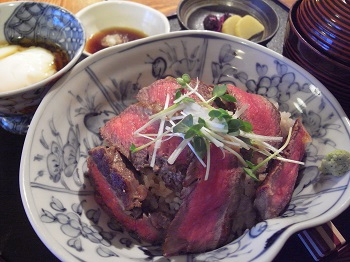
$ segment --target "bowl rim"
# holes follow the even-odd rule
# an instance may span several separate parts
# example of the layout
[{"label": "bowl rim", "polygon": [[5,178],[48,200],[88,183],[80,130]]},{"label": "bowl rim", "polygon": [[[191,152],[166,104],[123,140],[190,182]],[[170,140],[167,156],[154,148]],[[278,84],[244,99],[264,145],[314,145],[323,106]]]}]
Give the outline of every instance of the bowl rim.
[{"label": "bowl rim", "polygon": [[0,99],[16,95],[37,89],[39,87],[44,87],[57,78],[59,78],[71,69],[77,62],[80,58],[83,53],[85,46],[86,40],[86,36],[84,28],[81,22],[75,14],[65,8],[58,5],[45,2],[25,1],[27,2],[10,2],[0,3],[0,10],[4,7],[12,10],[16,9],[19,5],[31,3],[41,4],[47,6],[52,6],[65,12],[71,15],[78,23],[82,32],[83,39],[82,44],[77,51],[75,56],[62,68],[53,75],[38,82],[32,84],[25,87],[13,90],[0,92]]},{"label": "bowl rim", "polygon": [[116,1],[103,1],[94,3],[87,6],[78,11],[75,15],[82,23],[81,18],[81,17],[89,12],[93,11],[96,7],[107,6],[115,6],[113,5],[122,6],[120,5],[139,7],[152,12],[158,15],[166,21],[165,25],[169,25],[169,32],[170,30],[170,24],[167,18],[163,13],[156,9],[146,5],[137,2],[118,0],[114,0]]}]

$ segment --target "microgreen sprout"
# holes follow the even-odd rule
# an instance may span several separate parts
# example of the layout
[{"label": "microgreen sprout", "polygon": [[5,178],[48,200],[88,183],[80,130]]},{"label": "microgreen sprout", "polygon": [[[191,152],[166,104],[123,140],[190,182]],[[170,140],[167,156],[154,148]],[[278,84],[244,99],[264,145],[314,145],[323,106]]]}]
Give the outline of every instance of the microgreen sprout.
[{"label": "microgreen sprout", "polygon": [[179,77],[176,79],[178,84],[179,84],[183,87],[190,83],[191,81],[191,76],[190,78],[189,74],[183,74],[182,77]]},{"label": "microgreen sprout", "polygon": [[291,136],[292,127],[291,129],[290,127],[289,132],[287,138],[285,142],[281,148],[280,148],[272,154],[259,163],[260,164],[255,165],[249,161],[246,161],[248,167],[243,168],[246,174],[253,178],[254,180],[258,181],[260,180],[256,177],[255,173],[258,169],[264,165],[269,161],[272,159],[277,157],[285,148],[289,143]]},{"label": "microgreen sprout", "polygon": [[225,101],[233,103],[234,102],[236,102],[236,99],[231,95],[227,94],[227,85],[223,85],[225,84],[221,85],[215,85],[212,93],[213,97],[208,100],[207,102],[208,104],[215,100],[215,99],[220,98]]},{"label": "microgreen sprout", "polygon": [[[197,83],[195,87],[193,89],[190,84],[191,80],[190,76],[187,74],[183,74],[182,77],[177,78],[176,80],[181,86],[182,87],[176,90],[174,103],[176,104],[183,101],[184,99],[192,95],[194,95],[198,97],[202,102],[206,102],[205,100],[202,96],[198,91],[199,86],[199,82],[197,78]],[[186,91],[189,91],[184,94],[182,94]]]}]

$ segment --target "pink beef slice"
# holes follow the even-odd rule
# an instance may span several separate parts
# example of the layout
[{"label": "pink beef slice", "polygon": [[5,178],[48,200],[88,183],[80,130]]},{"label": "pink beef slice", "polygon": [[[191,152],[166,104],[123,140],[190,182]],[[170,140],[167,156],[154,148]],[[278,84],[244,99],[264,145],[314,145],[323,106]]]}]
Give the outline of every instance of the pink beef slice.
[{"label": "pink beef slice", "polygon": [[140,238],[154,244],[160,244],[164,241],[165,230],[169,223],[168,219],[160,213],[143,214],[139,217],[134,217],[130,214],[134,208],[138,208],[141,204],[142,200],[146,197],[147,193],[144,187],[139,184],[132,171],[125,166],[117,151],[112,148],[97,147],[91,150],[88,160],[89,177],[95,189],[95,197],[96,201],[107,213],[113,217],[128,230],[137,233]]},{"label": "pink beef slice", "polygon": [[[143,103],[150,104],[158,104],[164,107],[167,94],[170,96],[170,101],[169,105],[171,106],[173,103],[175,95],[177,91],[181,86],[178,84],[176,79],[172,77],[166,77],[166,78],[158,80],[153,83],[147,87],[142,88],[136,96],[137,100]],[[212,95],[212,87],[207,85],[203,82],[199,82],[198,91],[207,101]],[[190,83],[190,87],[195,87],[198,80],[192,79]],[[198,101],[199,101],[198,97],[192,94],[191,97]]]},{"label": "pink beef slice", "polygon": [[241,116],[242,120],[247,121],[251,123],[253,127],[253,132],[260,135],[271,136],[281,136],[282,133],[280,125],[281,119],[280,113],[276,107],[269,101],[264,97],[260,95],[249,93],[239,88],[232,85],[227,85],[228,93],[235,97],[237,101],[236,104],[238,110],[244,105],[248,105],[247,109]]},{"label": "pink beef slice", "polygon": [[225,244],[229,241],[231,231],[233,214],[238,209],[241,193],[241,184],[243,180],[242,168],[235,156],[226,152],[225,159],[221,150],[215,146],[211,146],[211,163],[209,179],[204,181],[205,169],[196,159],[191,163],[186,180],[185,187],[183,191],[183,202],[175,217],[172,221],[168,229],[166,238],[163,246],[164,254],[168,256],[176,255],[186,253],[196,253],[203,252],[214,249]]},{"label": "pink beef slice", "polygon": [[[156,81],[149,86],[142,88],[137,95],[137,99],[141,102],[130,106],[119,115],[108,121],[105,126],[100,129],[100,133],[103,139],[110,145],[115,145],[123,155],[130,159],[133,157],[135,166],[138,170],[144,167],[149,162],[148,157],[153,151],[153,145],[152,145],[133,156],[130,155],[130,147],[133,143],[137,147],[145,144],[150,141],[146,138],[134,136],[134,132],[148,122],[151,115],[158,112],[164,108],[166,96],[168,93],[170,96],[170,105],[173,104],[174,95],[180,86],[177,82],[175,78],[167,77],[167,78]],[[181,141],[182,138],[174,137],[166,141],[162,142],[161,148],[157,152],[159,157],[165,159],[171,154]],[[211,96],[212,88],[201,82],[199,84],[199,91],[205,98],[209,98]],[[190,152],[186,149],[176,161],[180,164],[187,164],[190,157]],[[150,133],[155,134],[158,132],[159,124],[158,120],[141,132],[144,133]],[[195,86],[195,80],[192,80],[191,85]],[[164,163],[166,161],[159,161]]]},{"label": "pink beef slice", "polygon": [[[130,106],[117,116],[108,121],[100,130],[101,135],[108,145],[116,147],[123,155],[129,159],[135,168],[139,171],[149,167],[150,159],[153,154],[154,148],[154,144],[134,153],[130,153],[130,147],[133,143],[137,147],[141,146],[149,142],[150,140],[143,137],[135,136],[133,133],[149,121],[149,117],[154,110],[150,107],[146,107],[139,103]],[[166,186],[172,189],[180,190],[182,181],[185,175],[185,171],[193,156],[192,151],[188,148],[186,148],[182,151],[174,165],[168,165],[167,160],[172,153],[182,141],[182,138],[178,137],[172,137],[172,138],[164,140],[157,151],[154,171],[160,175],[166,184]],[[159,127],[159,121],[156,121],[146,128],[142,133],[157,134]]]},{"label": "pink beef slice", "polygon": [[[294,189],[298,174],[299,166],[298,164],[275,160],[270,164],[272,165],[268,174],[261,186],[258,187],[254,204],[262,219],[267,219],[275,217],[281,214],[290,200]],[[305,153],[306,144],[310,142],[311,138],[310,136],[299,119],[297,119],[293,127],[291,140],[286,148],[282,151],[282,156],[289,159],[301,161]]]},{"label": "pink beef slice", "polygon": [[[144,104],[138,103],[130,106],[117,116],[108,121],[100,130],[101,135],[108,145],[116,146],[120,152],[130,160],[135,168],[139,171],[149,167],[150,161],[154,151],[154,144],[134,153],[130,153],[130,147],[133,143],[137,147],[141,146],[149,142],[150,140],[146,138],[134,135],[134,132],[147,123],[148,123],[152,114],[158,112],[160,107],[159,104],[152,104],[147,106]],[[169,165],[167,161],[169,157],[182,141],[181,137],[172,137],[172,138],[164,140],[157,151],[156,160],[154,168],[154,171],[160,175],[168,188],[178,191],[182,189],[182,181],[185,175],[185,170],[192,159],[193,155],[190,149],[186,148],[182,151],[174,165]],[[157,134],[158,132],[160,120],[154,122],[140,133]]]},{"label": "pink beef slice", "polygon": [[[153,114],[152,108],[147,108],[139,104],[133,104],[127,108],[119,115],[114,117],[110,120],[100,129],[100,133],[105,142],[109,145],[116,146],[121,153],[128,158],[130,158],[130,146],[133,144],[138,147],[149,142],[146,138],[134,136],[134,132],[144,125],[149,121],[149,116]],[[159,122],[155,122],[148,127],[143,131],[146,133],[158,133]]]}]

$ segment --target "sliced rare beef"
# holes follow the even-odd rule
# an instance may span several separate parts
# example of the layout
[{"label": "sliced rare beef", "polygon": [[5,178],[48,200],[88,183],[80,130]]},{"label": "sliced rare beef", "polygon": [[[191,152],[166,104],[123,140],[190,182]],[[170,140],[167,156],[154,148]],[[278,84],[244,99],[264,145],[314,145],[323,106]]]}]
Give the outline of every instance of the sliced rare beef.
[{"label": "sliced rare beef", "polygon": [[281,119],[280,113],[276,107],[269,101],[265,97],[256,94],[248,93],[239,88],[232,85],[227,85],[227,92],[233,96],[237,99],[236,105],[236,109],[239,110],[243,107],[248,107],[241,116],[240,118],[251,123],[253,127],[253,132],[256,134],[268,136],[281,136],[282,132],[280,127]]},{"label": "sliced rare beef", "polygon": [[[136,146],[140,146],[145,144],[150,141],[146,138],[138,136],[134,136],[134,132],[144,125],[149,121],[149,117],[153,114],[152,108],[143,106],[138,103],[131,105],[127,108],[119,115],[114,117],[110,120],[104,126],[100,128],[100,133],[105,142],[109,145],[117,147],[120,152],[129,159],[131,158],[130,151],[130,147],[133,143]],[[157,133],[159,125],[159,120],[146,128],[143,132],[152,133]],[[141,155],[145,153],[148,149],[142,150]],[[138,161],[142,162],[146,160],[143,159]]]},{"label": "sliced rare beef", "polygon": [[[252,125],[254,133],[260,135],[276,137],[282,136],[281,121],[281,117],[280,113],[276,107],[269,101],[265,97],[256,94],[248,93],[239,88],[232,85],[227,85],[227,92],[236,98],[237,102],[235,102],[232,109],[232,104],[228,106],[230,110],[240,110],[244,107],[244,111],[240,117],[243,120],[248,122]],[[241,153],[247,161],[248,160],[254,164],[257,164],[263,160],[266,156],[256,151],[253,152],[242,150]],[[260,167],[257,173],[261,173],[265,172],[267,165]],[[280,142],[271,142],[270,140],[269,144],[276,147],[280,146]]]},{"label": "sliced rare beef", "polygon": [[139,183],[139,178],[137,178],[138,174],[127,167],[122,157],[119,153],[115,147],[105,147],[101,146],[93,149],[89,151],[90,159],[89,157],[90,165],[94,164],[105,179],[111,187],[120,201],[121,207],[125,210],[130,210],[136,207],[141,207],[141,202],[146,198],[147,194],[147,190],[144,186]]},{"label": "sliced rare beef", "polygon": [[[168,94],[170,99],[169,106],[173,104],[174,97],[180,86],[174,78],[168,77],[141,89],[137,95],[138,103],[130,106],[119,115],[107,122],[100,132],[107,146],[101,146],[90,150],[88,160],[89,175],[96,191],[96,202],[128,230],[136,232],[140,238],[154,244],[162,244],[165,256],[204,252],[217,248],[240,236],[244,231],[264,219],[278,216],[290,200],[299,165],[274,160],[267,176],[261,185],[243,173],[242,163],[232,154],[211,144],[211,166],[208,180],[203,179],[207,170],[193,155],[192,151],[187,146],[172,165],[167,160],[183,139],[175,136],[163,140],[156,152],[154,168],[149,165],[154,152],[154,143],[132,154],[129,147],[133,144],[137,147],[150,143],[150,138],[134,135],[135,131],[150,121],[150,116],[162,110]],[[221,103],[230,110],[245,109],[240,118],[252,124],[254,133],[267,136],[281,136],[281,117],[277,108],[264,97],[246,92],[231,85],[227,85],[229,93],[238,100],[234,103]],[[284,151],[284,157],[299,160],[304,156],[305,144],[310,138],[299,120],[294,124],[291,142]],[[206,101],[211,98],[213,87],[199,82],[198,91]],[[257,163],[266,157],[260,153],[241,150],[245,158]],[[158,119],[149,125],[141,132],[145,134],[157,134],[160,123]],[[196,86],[197,80],[191,80],[191,87]],[[270,143],[278,148],[280,142]],[[198,101],[198,96],[190,95]],[[259,172],[266,172],[265,167]]]},{"label": "sliced rare beef", "polygon": [[[130,154],[130,147],[133,143],[137,148],[151,141],[143,137],[134,136],[134,132],[147,123],[150,119],[151,115],[158,112],[164,108],[167,93],[170,95],[170,106],[173,102],[174,96],[177,90],[181,87],[177,82],[175,78],[168,77],[165,79],[157,80],[149,86],[141,89],[137,95],[138,103],[130,106],[119,115],[107,122],[105,126],[101,128],[100,132],[102,137],[108,144],[116,146],[121,153],[131,160],[136,169],[140,171],[145,168],[148,168],[154,149],[154,143],[143,150]],[[179,156],[175,164],[171,165],[167,164],[168,158],[182,141],[180,137],[174,137],[163,141],[159,149],[157,149],[157,155],[154,170],[164,181],[169,188],[180,191],[182,187],[182,182],[185,176],[185,171],[193,157],[192,151],[187,147]],[[142,131],[142,133],[151,134],[157,134],[160,121],[156,121]],[[211,88],[203,83],[199,83],[199,91],[204,97],[208,98]],[[194,86],[196,82],[192,81],[190,85]]]},{"label": "sliced rare beef", "polygon": [[[257,190],[254,204],[258,211],[261,218],[266,219],[272,218],[278,216],[283,211],[290,200],[294,189],[298,174],[299,165],[294,163],[287,162],[276,160],[272,161],[269,172],[262,184]],[[283,151],[281,155],[288,159],[301,161],[304,155],[306,144],[311,141],[311,138],[298,118],[293,126],[291,139],[288,145]]]},{"label": "sliced rare beef", "polygon": [[245,174],[244,181],[242,184],[242,192],[237,211],[233,215],[232,221],[234,221],[232,225],[230,240],[231,241],[237,238],[243,234],[246,229],[250,229],[256,224],[261,221],[254,206],[254,201],[256,190],[259,184],[249,176]]},{"label": "sliced rare beef", "polygon": [[183,202],[175,217],[172,221],[168,229],[166,238],[163,246],[164,254],[168,256],[176,255],[186,253],[195,253],[202,252],[214,249],[226,243],[230,237],[233,220],[233,215],[237,209],[240,201],[241,193],[241,185],[244,174],[241,166],[236,157],[227,153],[225,158],[223,158],[223,152],[215,146],[211,146],[211,161],[210,172],[208,180],[204,180],[206,169],[197,161],[192,162],[188,172],[187,184],[183,191]]},{"label": "sliced rare beef", "polygon": [[[110,145],[117,147],[122,154],[129,159],[135,168],[139,171],[149,168],[150,160],[154,150],[154,144],[134,153],[130,153],[130,148],[133,143],[137,147],[147,144],[150,140],[140,136],[135,136],[133,133],[149,121],[149,116],[153,113],[151,107],[146,107],[139,103],[130,106],[119,115],[108,121],[100,131],[102,138]],[[167,160],[174,150],[175,150],[182,140],[180,137],[173,137],[162,142],[157,152],[156,163],[155,161],[154,171],[161,176],[168,187],[172,189],[182,190],[182,182],[185,176],[184,170],[186,170],[188,165],[193,157],[192,151],[187,148],[179,155],[175,164],[170,166],[167,162]],[[157,134],[159,127],[159,121],[156,121],[143,130],[143,133],[150,134]]]},{"label": "sliced rare beef", "polygon": [[[94,149],[90,150],[90,156],[88,160],[89,177],[95,189],[95,198],[97,203],[109,214],[113,217],[128,230],[137,233],[139,237],[151,243],[158,244],[163,242],[166,229],[169,223],[169,218],[159,212],[148,214],[143,213],[135,218],[132,214],[132,210],[138,210],[139,202],[146,197],[143,186],[139,185],[138,181],[132,171],[126,168],[116,150],[102,147],[99,147]],[[130,209],[133,205],[134,209],[128,210],[126,208]],[[119,189],[117,185],[122,186]]]},{"label": "sliced rare beef", "polygon": [[[169,95],[170,101],[169,105],[172,105],[177,91],[181,86],[178,84],[176,79],[172,77],[166,77],[168,78],[158,80],[154,82],[150,85],[141,89],[136,96],[137,100],[143,103],[148,104],[157,104],[163,106],[165,105],[166,96]],[[212,96],[212,86],[206,85],[205,83],[198,81],[198,93],[200,93],[204,99],[209,100]],[[194,88],[197,84],[197,80],[191,79],[190,86]],[[198,97],[192,94],[191,97],[198,101],[199,101]]]}]

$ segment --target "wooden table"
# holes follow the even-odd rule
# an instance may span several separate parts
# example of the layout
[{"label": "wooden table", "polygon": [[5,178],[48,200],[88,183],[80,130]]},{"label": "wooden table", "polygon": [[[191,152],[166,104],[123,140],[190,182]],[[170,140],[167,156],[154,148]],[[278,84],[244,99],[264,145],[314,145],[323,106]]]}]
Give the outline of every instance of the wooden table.
[{"label": "wooden table", "polygon": [[[176,14],[176,10],[180,0],[129,0],[135,2],[136,2],[147,5],[163,13],[167,16],[170,16]],[[77,12],[83,8],[91,4],[103,1],[104,0],[38,0],[35,2],[45,2],[61,6],[65,8],[73,13]],[[0,3],[7,2],[11,2],[11,0],[0,0]]]},{"label": "wooden table", "polygon": [[[170,16],[176,14],[177,6],[181,0],[129,0],[135,2],[147,5],[161,12],[167,16]],[[94,3],[104,1],[102,0],[37,0],[37,2],[46,2],[54,4],[61,6],[65,8],[73,13],[75,13],[87,6]],[[282,4],[289,8],[293,5],[296,0],[279,0]],[[0,3],[5,2],[9,2],[12,0],[0,0]]]}]

